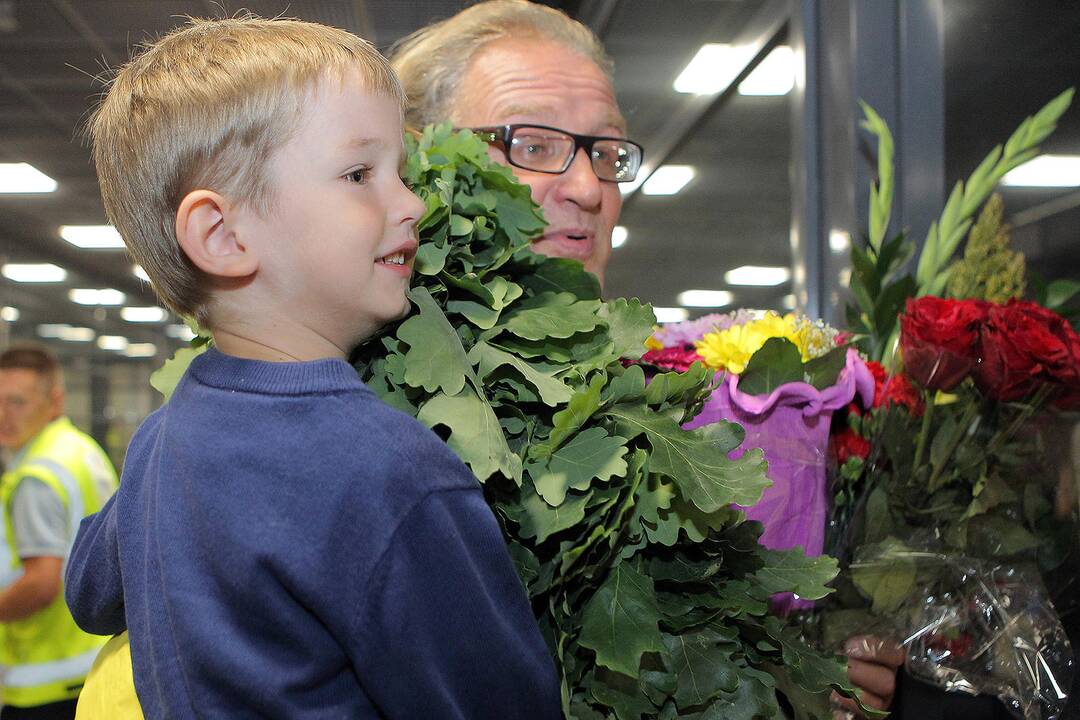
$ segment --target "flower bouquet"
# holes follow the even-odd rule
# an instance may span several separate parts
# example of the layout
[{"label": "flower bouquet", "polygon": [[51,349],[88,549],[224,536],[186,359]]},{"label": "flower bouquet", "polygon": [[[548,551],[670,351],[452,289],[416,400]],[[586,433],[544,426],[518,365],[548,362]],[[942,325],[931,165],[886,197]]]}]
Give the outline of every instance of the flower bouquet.
[{"label": "flower bouquet", "polygon": [[[932,657],[942,686],[972,692],[1005,685],[988,682],[1005,671],[1028,678],[1005,684],[1012,688],[1054,687],[1054,692],[1021,702],[1013,690],[999,693],[1019,717],[1036,718],[1059,711],[1070,678],[1031,676],[1031,669],[1072,667],[1047,661],[1068,651],[1041,579],[1067,574],[1052,572],[1076,560],[1075,508],[1061,502],[1062,491],[1071,491],[1073,480],[1053,471],[1049,452],[1056,429],[1055,411],[1080,408],[1080,337],[1059,310],[1080,290],[1080,283],[1064,280],[1036,290],[1034,301],[1022,299],[1027,286],[1023,254],[1011,250],[1000,197],[990,195],[1003,174],[1038,154],[1036,145],[1048,136],[1073,97],[1070,89],[1023,123],[1005,145],[994,149],[969,179],[956,185],[938,222],[933,223],[911,276],[904,269],[916,250],[903,233],[886,241],[892,192],[892,138],[883,122],[867,107],[867,128],[878,137],[878,180],[871,192],[870,230],[865,247],[853,246],[849,324],[876,380],[872,401],[851,405],[834,432],[833,500],[826,549],[841,559],[844,570],[824,628],[827,645],[882,621],[909,645],[908,670]],[[928,597],[951,617],[969,617],[965,606],[977,602],[955,585],[958,575],[944,570],[955,565],[994,569],[987,578],[1025,576],[1026,606],[1041,605],[1029,633],[1011,644],[1029,650],[1019,662],[997,635],[981,642],[964,642],[966,630],[953,626],[949,637],[928,629],[918,621]],[[1020,603],[997,602],[994,627],[1013,628],[1026,622]],[[1074,592],[1054,597],[1071,602]],[[979,597],[1005,597],[992,592]]]},{"label": "flower bouquet", "polygon": [[[845,347],[837,330],[798,314],[757,313],[741,310],[660,328],[649,340],[650,349],[641,360],[655,367],[681,369],[698,360],[717,373],[718,385],[711,393],[701,412],[683,426],[692,429],[720,422],[738,422],[746,431],[739,455],[747,448],[763,448],[772,484],[753,505],[742,508],[749,518],[763,522],[762,544],[775,549],[799,548],[814,557],[822,553],[828,504],[826,488],[826,454],[832,413],[849,405],[857,394],[871,402],[874,384],[866,364],[853,349]],[[772,599],[773,609],[782,613],[814,603],[788,594]]]}]

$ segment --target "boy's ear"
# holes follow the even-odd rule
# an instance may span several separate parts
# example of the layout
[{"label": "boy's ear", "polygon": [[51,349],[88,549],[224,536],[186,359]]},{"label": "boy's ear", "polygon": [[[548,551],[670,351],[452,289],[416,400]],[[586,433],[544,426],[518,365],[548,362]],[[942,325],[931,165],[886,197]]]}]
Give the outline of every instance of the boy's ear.
[{"label": "boy's ear", "polygon": [[212,276],[240,278],[249,276],[257,270],[259,263],[253,248],[245,244],[239,237],[234,226],[241,211],[218,193],[202,188],[188,193],[181,202],[176,215],[176,236],[181,248],[196,267]]}]

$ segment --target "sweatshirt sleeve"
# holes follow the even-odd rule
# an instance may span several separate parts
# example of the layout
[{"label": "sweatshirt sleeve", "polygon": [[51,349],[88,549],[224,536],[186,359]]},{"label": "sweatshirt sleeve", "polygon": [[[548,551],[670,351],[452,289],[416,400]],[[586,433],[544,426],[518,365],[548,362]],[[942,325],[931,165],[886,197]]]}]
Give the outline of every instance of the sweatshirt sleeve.
[{"label": "sweatshirt sleeve", "polygon": [[373,572],[367,609],[358,617],[351,650],[364,687],[386,718],[440,717],[470,719],[561,718],[560,691],[554,663],[538,629],[524,589],[512,565],[497,522],[478,489],[437,491],[419,502],[402,521]]},{"label": "sweatshirt sleeve", "polygon": [[126,629],[118,545],[115,503],[117,498],[115,493],[100,511],[82,520],[68,562],[65,579],[65,599],[75,621],[86,632],[102,635],[114,635]]}]

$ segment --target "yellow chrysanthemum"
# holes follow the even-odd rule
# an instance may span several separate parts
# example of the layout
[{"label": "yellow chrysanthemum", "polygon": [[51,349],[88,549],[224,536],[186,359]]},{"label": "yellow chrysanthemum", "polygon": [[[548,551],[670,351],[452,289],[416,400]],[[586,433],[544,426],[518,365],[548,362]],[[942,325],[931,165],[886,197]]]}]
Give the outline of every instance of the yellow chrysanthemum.
[{"label": "yellow chrysanthemum", "polygon": [[782,317],[771,311],[759,319],[720,331],[707,334],[694,345],[707,365],[715,369],[723,369],[736,374],[742,373],[753,354],[769,339],[775,337],[783,337],[795,344],[806,360],[807,356],[808,333],[800,333],[795,315],[791,314]]},{"label": "yellow chrysanthemum", "polygon": [[645,340],[645,345],[648,350],[662,350],[664,347],[662,343],[653,335]]}]

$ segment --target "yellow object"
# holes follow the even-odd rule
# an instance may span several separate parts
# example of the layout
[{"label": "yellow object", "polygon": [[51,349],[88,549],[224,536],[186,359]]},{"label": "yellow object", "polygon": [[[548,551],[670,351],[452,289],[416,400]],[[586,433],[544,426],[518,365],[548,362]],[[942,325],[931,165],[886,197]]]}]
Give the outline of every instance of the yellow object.
[{"label": "yellow object", "polygon": [[782,317],[770,310],[762,318],[715,332],[708,333],[694,345],[698,352],[709,367],[716,369],[724,369],[735,374],[742,373],[753,354],[763,346],[766,340],[775,337],[787,338],[799,349],[804,361],[809,359],[808,351],[809,333],[804,328],[800,328],[795,315],[791,314]]},{"label": "yellow object", "polygon": [[[106,641],[104,637],[87,634],[77,627],[68,609],[62,590],[49,606],[25,619],[0,624],[0,665],[4,666],[2,697],[3,704],[18,707],[32,707],[76,698],[98,650]],[[65,416],[48,425],[19,452],[0,480],[0,495],[11,568],[20,573],[23,564],[16,551],[12,513],[13,496],[20,483],[28,476],[39,480],[56,492],[68,513],[70,526],[76,529],[84,516],[98,511],[117,486],[116,474],[103,450],[91,438],[74,427]]]},{"label": "yellow object", "polygon": [[88,675],[85,686],[79,698],[75,720],[144,720],[134,685],[128,633],[124,632],[111,639],[102,649]]}]

